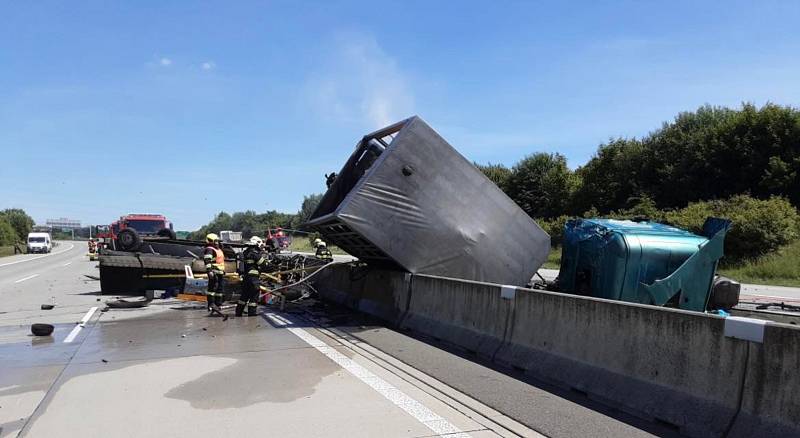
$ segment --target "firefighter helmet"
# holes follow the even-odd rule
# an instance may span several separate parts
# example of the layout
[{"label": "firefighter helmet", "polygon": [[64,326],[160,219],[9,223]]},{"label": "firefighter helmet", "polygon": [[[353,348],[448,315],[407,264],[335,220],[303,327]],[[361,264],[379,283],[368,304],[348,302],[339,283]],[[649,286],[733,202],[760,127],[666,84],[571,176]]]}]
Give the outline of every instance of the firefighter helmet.
[{"label": "firefighter helmet", "polygon": [[208,242],[212,242],[219,241],[219,237],[217,234],[213,233],[210,233],[206,235],[206,241]]}]

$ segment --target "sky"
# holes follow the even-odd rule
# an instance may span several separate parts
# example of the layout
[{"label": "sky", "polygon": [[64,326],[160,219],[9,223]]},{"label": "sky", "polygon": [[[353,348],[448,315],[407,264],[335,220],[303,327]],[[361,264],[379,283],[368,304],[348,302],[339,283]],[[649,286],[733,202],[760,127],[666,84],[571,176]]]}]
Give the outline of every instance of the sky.
[{"label": "sky", "polygon": [[581,2],[431,1],[210,2],[158,1],[0,2],[0,208],[23,208],[41,224],[48,218],[67,217],[94,224],[107,224],[120,215],[134,212],[166,214],[179,230],[194,230],[220,211],[298,211],[304,195],[325,191],[324,173],[339,170],[362,135],[412,115],[419,115],[471,161],[512,165],[528,153],[561,152],[573,169],[587,162],[601,143],[616,137],[642,137],[678,114],[706,104],[732,106],[745,102],[798,106],[800,99],[800,1]]}]

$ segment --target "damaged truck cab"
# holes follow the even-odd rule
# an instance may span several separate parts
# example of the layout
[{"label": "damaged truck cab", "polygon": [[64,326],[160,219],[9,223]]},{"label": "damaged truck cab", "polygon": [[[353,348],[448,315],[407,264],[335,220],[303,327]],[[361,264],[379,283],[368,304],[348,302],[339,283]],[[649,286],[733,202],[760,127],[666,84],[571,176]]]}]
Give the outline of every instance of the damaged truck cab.
[{"label": "damaged truck cab", "polygon": [[568,221],[566,225],[559,278],[556,286],[559,291],[622,301],[663,306],[668,305],[688,310],[704,311],[708,306],[718,261],[723,256],[723,240],[732,222],[723,219],[709,218],[704,225],[702,235],[697,235],[685,230],[655,222],[607,219],[579,219]]}]

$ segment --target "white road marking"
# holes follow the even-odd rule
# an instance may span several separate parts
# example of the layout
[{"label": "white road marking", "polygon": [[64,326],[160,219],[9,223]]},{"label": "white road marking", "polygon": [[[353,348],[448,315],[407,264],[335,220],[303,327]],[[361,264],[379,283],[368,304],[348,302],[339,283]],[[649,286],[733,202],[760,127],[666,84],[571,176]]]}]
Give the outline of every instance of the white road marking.
[{"label": "white road marking", "polygon": [[89,320],[90,320],[92,316],[98,308],[96,306],[89,309],[89,310],[79,323],[78,323],[63,341],[65,343],[70,343],[76,338],[78,334]]},{"label": "white road marking", "polygon": [[413,417],[438,435],[445,435],[449,437],[468,438],[469,434],[463,432],[454,425],[409,396],[330,346],[301,328],[292,326],[293,322],[280,315],[273,313],[264,314],[274,323],[279,326],[284,327],[336,363],[355,377],[374,389],[378,393]]},{"label": "white road marking", "polygon": [[69,251],[74,248],[74,244],[70,244],[70,247],[62,251],[50,253],[34,257],[7,263],[3,264],[0,264],[0,267],[7,266],[34,260],[50,256],[61,254],[65,252]]},{"label": "white road marking", "polygon": [[40,275],[40,274],[37,273],[23,278],[15,281],[14,283],[20,283],[27,280],[34,278]]},{"label": "white road marking", "polygon": [[72,262],[68,262],[62,265],[63,266],[65,267],[71,265]]}]

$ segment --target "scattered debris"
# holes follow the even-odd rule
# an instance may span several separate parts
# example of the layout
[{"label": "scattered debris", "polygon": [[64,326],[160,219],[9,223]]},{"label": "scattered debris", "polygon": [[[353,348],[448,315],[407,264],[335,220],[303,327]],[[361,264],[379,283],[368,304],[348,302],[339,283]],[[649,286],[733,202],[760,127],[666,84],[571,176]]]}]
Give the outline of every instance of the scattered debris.
[{"label": "scattered debris", "polygon": [[151,300],[147,299],[141,300],[134,300],[116,299],[118,300],[109,301],[106,303],[109,308],[117,309],[128,308],[139,308],[146,307],[150,304]]},{"label": "scattered debris", "polygon": [[52,310],[55,306],[51,304],[42,304],[41,306],[41,310]]},{"label": "scattered debris", "polygon": [[109,362],[105,359],[101,359],[103,363],[107,363]]},{"label": "scattered debris", "polygon": [[35,323],[31,325],[31,331],[33,335],[38,336],[50,336],[54,330],[54,326],[50,324],[39,323]]}]

